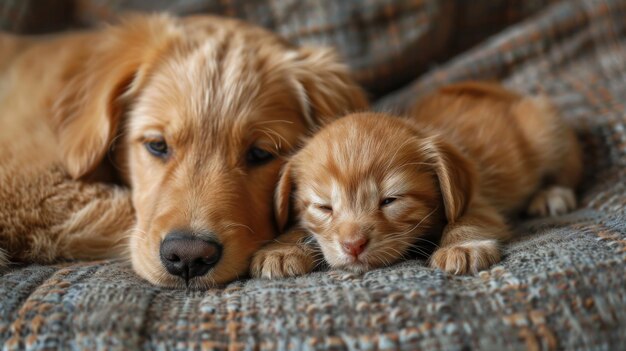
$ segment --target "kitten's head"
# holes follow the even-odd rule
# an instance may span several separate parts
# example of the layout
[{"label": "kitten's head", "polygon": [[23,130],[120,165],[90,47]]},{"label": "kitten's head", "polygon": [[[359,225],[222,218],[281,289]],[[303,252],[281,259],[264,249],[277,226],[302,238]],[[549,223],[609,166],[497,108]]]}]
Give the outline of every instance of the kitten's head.
[{"label": "kitten's head", "polygon": [[452,148],[434,136],[426,137],[409,123],[398,118],[379,114],[365,113],[341,118],[324,128],[311,139],[306,146],[289,161],[284,169],[276,192],[276,212],[278,223],[285,228],[290,213],[302,227],[312,233],[319,244],[327,263],[332,267],[361,272],[395,263],[406,256],[413,250],[419,250],[424,236],[431,233],[445,218],[451,223],[463,213],[471,195],[473,178],[467,161]]}]

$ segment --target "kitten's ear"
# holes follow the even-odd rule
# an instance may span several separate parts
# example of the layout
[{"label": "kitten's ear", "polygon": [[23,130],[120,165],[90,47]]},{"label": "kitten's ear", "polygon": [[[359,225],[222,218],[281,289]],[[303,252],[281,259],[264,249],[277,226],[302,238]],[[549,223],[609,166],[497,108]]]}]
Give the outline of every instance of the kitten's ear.
[{"label": "kitten's ear", "polygon": [[292,166],[291,162],[286,163],[281,172],[280,178],[275,191],[274,206],[275,218],[279,232],[283,233],[289,220],[289,215],[291,208],[291,196],[293,189],[293,181]]},{"label": "kitten's ear", "polygon": [[339,58],[333,49],[327,48],[303,47],[298,49],[297,56],[291,66],[291,71],[299,85],[296,87],[308,126],[314,128],[321,126],[337,118],[352,112],[367,110],[369,104],[364,91],[353,78],[348,67],[340,62]]},{"label": "kitten's ear", "polygon": [[426,158],[428,163],[432,164],[435,173],[438,179],[440,190],[442,196],[445,209],[445,213],[448,223],[452,223],[459,219],[466,211],[474,196],[476,190],[477,174],[473,164],[455,147],[437,137],[426,139],[420,146],[420,150]]}]

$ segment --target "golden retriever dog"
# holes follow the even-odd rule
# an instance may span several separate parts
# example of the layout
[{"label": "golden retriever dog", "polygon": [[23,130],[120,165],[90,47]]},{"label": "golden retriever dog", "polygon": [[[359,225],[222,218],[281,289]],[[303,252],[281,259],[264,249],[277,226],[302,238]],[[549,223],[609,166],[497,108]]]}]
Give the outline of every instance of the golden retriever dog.
[{"label": "golden retriever dog", "polygon": [[574,190],[581,177],[581,151],[573,131],[564,124],[545,98],[520,96],[494,83],[465,82],[443,88],[419,102],[408,119],[373,113],[354,114],[331,123],[314,136],[285,166],[276,192],[276,216],[282,228],[288,224],[290,214],[297,216],[295,226],[277,242],[266,246],[255,255],[251,269],[253,276],[274,278],[304,274],[316,268],[316,254],[321,251],[324,261],[333,268],[362,272],[397,262],[435,237],[439,244],[430,257],[430,266],[455,274],[476,273],[500,261],[500,245],[511,236],[506,219],[525,209],[532,215],[543,216],[564,214],[576,207]]},{"label": "golden retriever dog", "polygon": [[[92,31],[37,37],[0,36],[0,113],[3,145],[15,139],[36,137],[36,145],[22,153],[26,159],[33,158],[48,162],[60,162],[74,179],[97,180],[118,178],[130,187],[137,222],[129,241],[130,258],[135,271],[142,277],[155,284],[172,287],[185,286],[206,287],[232,280],[247,273],[252,255],[277,233],[272,206],[274,192],[284,157],[294,151],[302,137],[334,117],[368,106],[364,94],[331,50],[295,47],[267,31],[236,20],[206,16],[175,18],[167,15],[132,16],[115,25]],[[34,167],[28,161],[23,168]]]}]

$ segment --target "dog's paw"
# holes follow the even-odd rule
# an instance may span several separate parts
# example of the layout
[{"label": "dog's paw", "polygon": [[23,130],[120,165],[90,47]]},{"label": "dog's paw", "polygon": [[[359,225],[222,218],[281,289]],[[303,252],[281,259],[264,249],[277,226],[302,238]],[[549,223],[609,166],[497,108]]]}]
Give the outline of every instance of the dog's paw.
[{"label": "dog's paw", "polygon": [[556,186],[552,186],[548,188],[540,191],[531,200],[527,211],[529,215],[538,217],[555,216],[566,214],[576,208],[576,197],[574,191],[570,188]]},{"label": "dog's paw", "polygon": [[284,243],[273,243],[263,248],[256,253],[252,260],[250,268],[250,273],[252,277],[259,278],[276,279],[303,275],[310,272],[315,268],[315,264],[313,256],[310,251],[304,248],[300,244]]},{"label": "dog's paw", "polygon": [[452,274],[475,274],[480,271],[483,270],[500,261],[500,252],[496,240],[474,240],[455,245],[441,247],[434,252],[430,259],[430,267],[438,268]]}]

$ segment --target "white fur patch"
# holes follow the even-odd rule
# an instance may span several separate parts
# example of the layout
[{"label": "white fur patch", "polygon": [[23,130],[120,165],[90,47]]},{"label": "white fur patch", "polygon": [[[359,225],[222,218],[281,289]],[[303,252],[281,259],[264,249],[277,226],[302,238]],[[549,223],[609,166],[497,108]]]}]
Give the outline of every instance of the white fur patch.
[{"label": "white fur patch", "polygon": [[385,197],[395,196],[408,193],[412,188],[411,183],[407,181],[407,175],[401,172],[397,172],[386,176],[382,184],[382,191]]},{"label": "white fur patch", "polygon": [[575,209],[577,205],[576,199],[573,189],[559,186],[552,186],[537,193],[532,199],[528,208],[528,214],[539,217],[556,216],[565,214]]},{"label": "white fur patch", "polygon": [[497,247],[497,243],[498,244],[496,240],[484,239],[486,240],[473,240],[465,242],[458,246],[472,249],[491,248],[495,246]]},{"label": "white fur patch", "polygon": [[338,210],[343,208],[343,192],[344,194],[343,187],[337,181],[333,179],[331,183],[331,203],[333,207],[334,208]]},{"label": "white fur patch", "polygon": [[308,198],[311,203],[318,204],[323,204],[327,203],[327,200],[324,199],[311,189],[307,189],[306,191],[305,198]]}]

